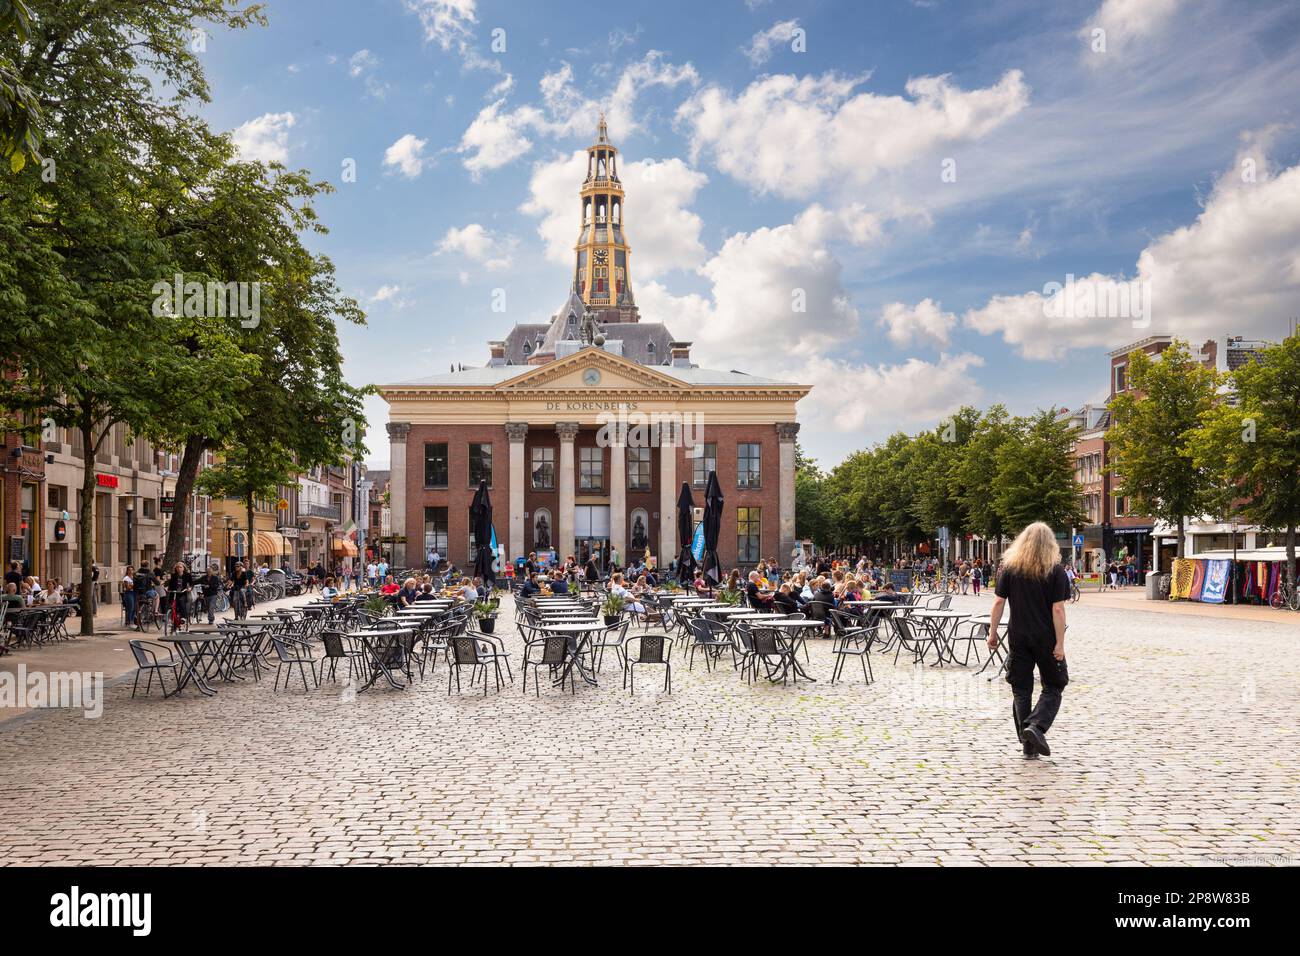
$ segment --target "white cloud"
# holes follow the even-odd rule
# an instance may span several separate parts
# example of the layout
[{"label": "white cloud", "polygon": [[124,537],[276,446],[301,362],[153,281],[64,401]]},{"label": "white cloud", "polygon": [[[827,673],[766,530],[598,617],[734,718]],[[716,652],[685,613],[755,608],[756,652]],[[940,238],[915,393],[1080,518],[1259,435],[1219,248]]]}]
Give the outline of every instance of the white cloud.
[{"label": "white cloud", "polygon": [[[1150,36],[1169,22],[1181,0],[1105,0],[1080,31],[1080,35],[1085,41],[1085,62],[1094,67],[1107,65],[1106,54],[1122,54],[1132,47],[1134,42]],[[1104,32],[1105,52],[1095,52],[1092,46],[1096,29]]]},{"label": "white cloud", "polygon": [[801,365],[788,367],[779,377],[814,386],[809,396],[800,403],[800,417],[810,430],[845,432],[868,431],[879,438],[907,425],[932,424],[963,404],[976,404],[981,396],[981,390],[969,371],[984,364],[980,357],[969,353],[953,355],[942,355],[936,363],[911,358],[900,364],[872,366],[822,357],[811,358]]},{"label": "white cloud", "polygon": [[[627,195],[627,238],[632,248],[631,271],[634,293],[640,281],[675,269],[696,269],[708,256],[700,238],[703,223],[699,215],[689,209],[708,177],[676,158],[659,161],[648,159],[619,166],[619,172]],[[574,243],[577,237],[578,189],[586,173],[586,151],[579,150],[548,163],[536,164],[530,182],[528,199],[521,207],[522,212],[541,217],[538,227],[548,260],[565,265],[572,264]]]},{"label": "white cloud", "polygon": [[897,345],[905,346],[915,341],[932,343],[945,346],[949,343],[949,333],[956,322],[956,316],[952,313],[943,311],[938,303],[927,297],[912,307],[900,302],[887,303],[884,307],[878,324],[887,331],[888,339]]},{"label": "white cloud", "polygon": [[653,50],[625,68],[604,101],[587,96],[575,84],[572,66],[567,63],[544,75],[539,84],[542,106],[528,105],[509,109],[502,97],[480,111],[463,135],[457,151],[464,154],[463,164],[476,178],[486,171],[499,168],[525,155],[532,147],[534,136],[559,137],[594,133],[598,115],[603,109],[613,138],[626,137],[640,128],[634,111],[640,94],[650,88],[698,84],[698,74],[690,63],[678,66],[667,61],[661,52]]},{"label": "white cloud", "polygon": [[797,19],[776,22],[772,27],[754,34],[748,46],[741,48],[753,67],[758,67],[767,62],[776,46],[789,44],[798,25]]},{"label": "white cloud", "polygon": [[371,298],[371,302],[379,302],[386,301],[395,297],[400,291],[401,287],[396,285],[382,285]]},{"label": "white cloud", "polygon": [[355,78],[377,68],[379,64],[379,58],[368,49],[360,49],[349,58],[349,75]]},{"label": "white cloud", "polygon": [[790,223],[734,234],[697,272],[711,283],[711,298],[698,295],[674,296],[658,283],[642,284],[635,294],[646,318],[663,321],[674,329],[681,315],[688,317],[693,338],[704,351],[726,356],[725,362],[743,361],[756,370],[772,370],[792,358],[806,360],[846,341],[859,331],[859,315],[841,281],[841,265],[828,246],[834,241],[862,245],[879,240],[882,232],[880,221],[857,205],[834,211],[812,204]]},{"label": "white cloud", "polygon": [[231,135],[241,159],[280,163],[288,163],[288,131],[296,124],[296,116],[291,112],[278,113],[266,113],[237,127]]},{"label": "white cloud", "polygon": [[863,79],[828,73],[820,77],[779,75],[761,77],[736,96],[712,85],[691,96],[678,110],[677,117],[689,133],[692,161],[705,152],[711,154],[719,169],[760,192],[805,198],[831,182],[864,185],[882,172],[901,169],[938,149],[982,137],[1025,108],[1030,94],[1020,70],[1010,70],[993,86],[967,91],[954,86],[946,75],[915,77],[906,82],[906,97],[853,92]]},{"label": "white cloud", "polygon": [[430,160],[424,157],[423,152],[428,140],[417,138],[412,132],[404,135],[386,149],[383,162],[386,167],[395,167],[407,178],[417,178]]},{"label": "white cloud", "polygon": [[418,15],[424,28],[426,41],[434,42],[444,50],[463,49],[473,38],[473,24],[477,23],[476,0],[407,0],[406,7]]},{"label": "white cloud", "polygon": [[[1300,298],[1300,164],[1275,174],[1261,151],[1260,138],[1247,138],[1232,168],[1218,180],[1197,220],[1155,239],[1139,254],[1133,279],[1149,292],[1149,309],[1136,326],[1130,316],[1090,317],[1091,299],[1101,299],[1107,288],[1130,277],[1095,274],[1076,280],[1073,288],[1074,318],[1045,318],[1046,295],[1036,292],[994,297],[984,307],[967,312],[965,322],[984,334],[998,334],[1027,358],[1055,358],[1074,348],[1116,345],[1157,331],[1174,334],[1196,344],[1229,332],[1274,339],[1283,334]],[[1256,181],[1242,181],[1248,168]]]},{"label": "white cloud", "polygon": [[491,271],[504,270],[510,266],[517,241],[512,237],[501,237],[478,223],[471,223],[461,228],[449,228],[438,245],[436,255],[457,254],[484,265]]}]

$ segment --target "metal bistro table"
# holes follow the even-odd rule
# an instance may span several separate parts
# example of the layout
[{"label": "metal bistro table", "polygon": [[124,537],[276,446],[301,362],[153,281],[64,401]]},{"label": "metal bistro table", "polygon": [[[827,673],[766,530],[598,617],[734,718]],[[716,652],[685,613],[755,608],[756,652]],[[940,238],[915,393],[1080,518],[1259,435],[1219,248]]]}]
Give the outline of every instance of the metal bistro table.
[{"label": "metal bistro table", "polygon": [[561,688],[575,666],[585,682],[592,686],[598,686],[594,671],[583,662],[583,653],[590,640],[592,632],[603,629],[599,622],[593,620],[589,622],[564,622],[552,624],[540,623],[536,629],[548,634],[559,634],[568,636],[568,659],[558,679],[553,685]]},{"label": "metal bistro table", "polygon": [[798,663],[797,654],[806,637],[806,631],[810,628],[822,629],[824,625],[823,621],[805,620],[758,620],[756,625],[765,628],[776,628],[790,633],[783,635],[790,645],[789,662],[781,672],[782,679],[788,668],[793,667],[795,675],[816,683],[816,679],[807,674]]},{"label": "metal bistro table", "polygon": [[[1009,623],[1008,615],[1004,615],[999,625],[999,643],[997,648],[990,651],[988,658],[976,673],[976,675],[982,674],[996,659],[999,663],[998,670],[987,680],[991,681],[1002,675],[1006,669],[1008,656],[1003,649],[1007,647],[1008,639],[1007,631]],[[972,617],[970,623],[984,626],[987,640],[988,629],[991,624],[991,615],[986,614]]]},{"label": "metal bistro table", "polygon": [[909,619],[936,623],[926,625],[940,640],[937,661],[929,666],[942,666],[946,656],[950,663],[957,664],[952,646],[952,638],[960,622],[971,617],[970,613],[954,610],[928,610],[915,607],[909,615]]},{"label": "metal bistro table", "polygon": [[203,696],[213,696],[218,692],[206,680],[213,667],[220,675],[223,663],[222,652],[230,639],[231,635],[214,629],[194,630],[186,632],[176,632],[158,637],[160,641],[175,644],[180,654],[184,674],[174,693],[178,694],[191,680]]},{"label": "metal bistro table", "polygon": [[[358,693],[369,689],[382,675],[392,689],[405,689],[407,685],[396,681],[391,674],[392,660],[386,660],[371,640],[380,636],[391,636],[402,638],[415,633],[419,629],[411,627],[372,627],[357,631],[352,635],[360,638],[368,659],[371,672],[370,680],[362,687],[358,688]],[[397,644],[400,655],[396,659],[400,671],[400,662],[405,660],[406,650],[404,644]]]}]

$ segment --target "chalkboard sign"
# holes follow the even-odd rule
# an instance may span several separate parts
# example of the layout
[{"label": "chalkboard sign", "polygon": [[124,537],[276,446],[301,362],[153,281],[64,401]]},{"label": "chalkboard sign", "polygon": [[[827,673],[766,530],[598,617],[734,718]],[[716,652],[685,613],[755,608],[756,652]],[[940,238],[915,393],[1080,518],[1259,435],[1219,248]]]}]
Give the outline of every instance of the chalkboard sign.
[{"label": "chalkboard sign", "polygon": [[896,591],[910,590],[912,582],[912,571],[904,569],[895,569],[889,571],[889,580],[893,584]]},{"label": "chalkboard sign", "polygon": [[23,561],[25,556],[24,553],[24,538],[21,536],[12,536],[9,538],[8,561]]}]

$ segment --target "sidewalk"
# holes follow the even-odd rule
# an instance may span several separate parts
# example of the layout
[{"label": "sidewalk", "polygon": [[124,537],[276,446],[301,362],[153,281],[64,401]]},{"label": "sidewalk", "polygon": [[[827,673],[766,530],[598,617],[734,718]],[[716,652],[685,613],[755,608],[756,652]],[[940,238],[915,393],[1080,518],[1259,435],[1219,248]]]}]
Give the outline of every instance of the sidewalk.
[{"label": "sidewalk", "polygon": [[[1085,584],[1082,588],[1080,602],[1089,606],[1224,619],[1230,621],[1260,621],[1293,625],[1300,628],[1300,615],[1288,609],[1278,610],[1265,606],[1243,605],[1220,605],[1189,601],[1150,600],[1146,599],[1144,586],[1125,587],[1117,591],[1097,591],[1095,584],[1090,586]],[[1071,605],[1067,605],[1067,615]]]},{"label": "sidewalk", "polygon": [[[72,640],[29,649],[18,649],[0,658],[0,673],[18,674],[19,665],[25,665],[26,674],[57,672],[85,672],[102,674],[105,684],[136,669],[129,645],[131,638],[155,640],[161,635],[160,631],[139,632],[122,624],[122,610],[120,604],[101,605],[95,619],[96,634],[83,638],[77,633],[82,619],[74,616],[68,620],[68,630],[73,636]],[[281,607],[291,607],[309,600],[309,595],[298,595],[256,605],[254,613]],[[26,713],[30,708],[0,707],[0,728],[7,721]],[[228,610],[216,616],[217,621],[233,619],[233,612]]]}]

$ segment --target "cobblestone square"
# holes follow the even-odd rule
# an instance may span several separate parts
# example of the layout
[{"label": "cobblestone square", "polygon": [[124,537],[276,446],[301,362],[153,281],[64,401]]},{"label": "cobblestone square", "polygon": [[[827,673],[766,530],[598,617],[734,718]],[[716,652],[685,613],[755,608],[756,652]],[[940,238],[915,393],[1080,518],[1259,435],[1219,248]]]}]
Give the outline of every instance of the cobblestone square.
[{"label": "cobblestone square", "polygon": [[[412,864],[815,864],[1002,865],[1295,863],[1300,857],[1300,668],[1295,653],[1300,617],[1227,619],[1087,596],[1068,610],[1071,683],[1051,738],[1053,757],[1026,762],[1013,739],[1007,685],[961,668],[930,668],[875,655],[873,686],[853,677],[832,687],[830,642],[811,643],[810,684],[748,686],[727,663],[712,672],[675,649],[672,695],[648,669],[634,697],[621,689],[617,666],[607,656],[599,687],[523,693],[509,598],[499,625],[514,656],[515,683],[500,693],[450,693],[445,665],[402,692],[376,688],[358,695],[339,685],[272,691],[271,681],[219,686],[217,697],[131,699],[130,672],[109,682],[102,719],[86,719],[75,711],[37,711],[0,722],[0,766],[7,800],[0,822],[0,857],[6,865],[57,864],[395,863]],[[984,610],[989,598],[956,597],[954,607]],[[72,668],[81,651],[76,643],[58,648]]]}]

